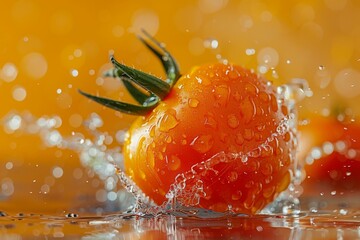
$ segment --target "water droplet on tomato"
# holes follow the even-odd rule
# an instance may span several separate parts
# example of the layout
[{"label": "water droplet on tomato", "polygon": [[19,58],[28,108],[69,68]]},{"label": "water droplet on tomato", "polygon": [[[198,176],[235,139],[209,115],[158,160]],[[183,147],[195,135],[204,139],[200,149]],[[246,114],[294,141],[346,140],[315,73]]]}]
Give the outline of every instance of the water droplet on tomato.
[{"label": "water droplet on tomato", "polygon": [[235,182],[238,178],[238,173],[235,171],[230,171],[227,176],[228,183],[229,182]]},{"label": "water droplet on tomato", "polygon": [[214,93],[215,98],[217,103],[221,105],[219,106],[226,106],[229,100],[230,91],[229,86],[225,85],[219,85],[221,86],[216,86],[213,91]]},{"label": "water droplet on tomato", "polygon": [[290,141],[291,139],[291,134],[288,132],[286,132],[283,137],[286,142]]},{"label": "water droplet on tomato", "polygon": [[244,139],[249,141],[253,139],[254,135],[254,131],[250,128],[246,128],[248,129],[244,129],[244,133],[243,135]]},{"label": "water droplet on tomato", "polygon": [[227,76],[228,76],[230,80],[234,80],[239,78],[240,77],[240,73],[237,71],[233,69],[227,72]]},{"label": "water droplet on tomato", "polygon": [[239,107],[240,107],[240,111],[241,115],[243,118],[245,123],[249,123],[252,120],[256,113],[256,108],[254,102],[248,97],[246,97],[242,102],[241,100]]},{"label": "water droplet on tomato", "polygon": [[236,143],[237,144],[241,146],[244,142],[244,139],[241,133],[239,133],[237,134],[236,135],[235,141]]},{"label": "water droplet on tomato", "polygon": [[257,158],[261,156],[262,151],[261,147],[258,147],[252,150],[252,151],[248,153],[249,156],[253,158]]},{"label": "water droplet on tomato", "polygon": [[276,98],[274,94],[271,94],[270,97],[271,101],[270,103],[270,107],[273,112],[277,112],[278,110],[278,103]]},{"label": "water droplet on tomato", "polygon": [[259,91],[259,89],[253,84],[249,82],[248,81],[245,85],[245,92],[252,95],[257,95]]},{"label": "water droplet on tomato", "polygon": [[172,155],[169,161],[168,162],[168,166],[169,170],[174,171],[178,169],[179,169],[179,168],[181,165],[181,160],[176,156]]},{"label": "water droplet on tomato", "polygon": [[225,143],[228,139],[228,134],[224,132],[220,132],[220,141],[221,141]]},{"label": "water droplet on tomato", "polygon": [[172,137],[168,135],[168,136],[165,137],[166,144],[167,143],[171,143],[172,141]]},{"label": "water droplet on tomato", "polygon": [[201,84],[205,86],[209,86],[211,83],[211,81],[206,77],[201,78],[197,76],[195,78],[197,82],[197,83]]},{"label": "water droplet on tomato", "polygon": [[[166,151],[166,146],[164,146],[161,148],[161,152],[165,153]],[[166,139],[165,140],[166,142]]]},{"label": "water droplet on tomato", "polygon": [[272,197],[275,191],[275,186],[270,186],[266,188],[263,190],[263,195],[265,198],[269,198]]},{"label": "water droplet on tomato", "polygon": [[262,102],[267,103],[270,101],[270,96],[265,92],[260,92],[258,96],[259,98]]},{"label": "water droplet on tomato", "polygon": [[198,106],[199,102],[200,101],[194,98],[190,98],[188,101],[189,106],[193,108],[196,108]]},{"label": "water droplet on tomato", "polygon": [[229,114],[227,119],[227,123],[230,128],[234,129],[238,127],[240,123],[238,118],[237,118],[235,114]]},{"label": "water droplet on tomato", "polygon": [[164,160],[164,157],[162,153],[160,152],[158,152],[158,154],[157,159],[162,160]]},{"label": "water droplet on tomato", "polygon": [[146,157],[147,165],[148,167],[153,169],[155,166],[155,160],[154,153],[151,148],[148,148],[147,151],[147,159]]},{"label": "water droplet on tomato", "polygon": [[217,122],[214,118],[212,114],[206,114],[205,117],[204,125],[207,126],[211,127],[213,129],[217,129]]},{"label": "water droplet on tomato", "polygon": [[251,192],[253,191],[249,190],[248,194],[244,202],[244,207],[247,209],[253,208],[251,207],[254,205],[255,201],[255,195]]},{"label": "water droplet on tomato", "polygon": [[337,179],[339,175],[338,171],[334,170],[332,170],[329,172],[329,176],[333,179],[336,180]]},{"label": "water droplet on tomato", "polygon": [[159,123],[159,130],[163,132],[167,132],[172,129],[176,127],[177,126],[179,122],[178,121],[174,115],[168,111],[167,113],[166,113],[160,118]]},{"label": "water droplet on tomato", "polygon": [[141,178],[141,179],[146,180],[146,175],[143,171],[139,169],[138,172]]},{"label": "water droplet on tomato", "polygon": [[243,97],[237,90],[236,92],[232,94],[234,99],[239,102],[240,101],[241,101]]},{"label": "water droplet on tomato", "polygon": [[263,142],[263,135],[259,133],[255,133],[255,135],[254,136],[256,141]]},{"label": "water droplet on tomato", "polygon": [[240,200],[240,199],[242,196],[242,192],[240,191],[235,191],[237,192],[233,193],[231,197],[233,201],[234,200],[235,201]]},{"label": "water droplet on tomato", "polygon": [[261,173],[265,175],[266,176],[271,175],[273,172],[273,168],[271,164],[269,163],[264,163],[266,164],[262,164],[260,168]]},{"label": "water droplet on tomato", "polygon": [[193,149],[200,153],[205,153],[209,151],[213,145],[214,144],[214,140],[212,136],[210,135],[202,135],[194,138],[190,145],[191,145]]},{"label": "water droplet on tomato", "polygon": [[150,137],[154,137],[155,135],[155,125],[152,125],[150,128],[149,133]]},{"label": "water droplet on tomato", "polygon": [[271,175],[269,176],[267,176],[264,180],[265,183],[268,184],[272,182],[273,178]]},{"label": "water droplet on tomato", "polygon": [[289,112],[288,113],[288,109],[287,106],[283,105],[281,106],[281,110],[283,114],[283,115],[287,116]]}]

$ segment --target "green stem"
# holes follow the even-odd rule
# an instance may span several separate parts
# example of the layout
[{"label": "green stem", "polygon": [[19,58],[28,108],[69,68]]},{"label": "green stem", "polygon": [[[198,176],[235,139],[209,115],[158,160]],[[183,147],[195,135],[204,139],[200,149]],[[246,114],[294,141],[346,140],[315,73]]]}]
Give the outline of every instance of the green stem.
[{"label": "green stem", "polygon": [[118,70],[116,69],[111,69],[104,72],[104,77],[109,77],[118,78],[121,80],[128,91],[132,96],[139,104],[143,105],[151,95],[149,94],[147,94],[140,90],[130,79],[125,76],[118,76]]},{"label": "green stem", "polygon": [[154,107],[158,104],[158,101],[155,101],[147,103],[147,106],[140,106],[122,102],[113,100],[111,99],[99,97],[86,93],[80,90],[79,89],[79,93],[80,93],[86,97],[100,104],[113,109],[127,114],[136,115],[145,115],[152,111]]},{"label": "green stem", "polygon": [[[147,41],[139,35],[138,37],[159,59],[161,61],[164,68],[166,72],[167,78],[167,82],[171,85],[169,86],[173,86],[180,77],[181,76],[179,68],[175,60],[162,44],[155,39],[148,33],[144,30],[143,31],[144,35],[148,38],[150,42]],[[154,45],[161,50],[160,51],[152,46],[153,45]]]},{"label": "green stem", "polygon": [[156,95],[161,99],[165,98],[170,91],[171,87],[169,84],[162,80],[149,74],[143,72],[130,67],[124,65],[116,61],[116,60],[112,55],[111,60],[111,61],[115,67],[115,68],[119,70],[119,75],[125,75],[133,82],[139,85],[150,92]]}]

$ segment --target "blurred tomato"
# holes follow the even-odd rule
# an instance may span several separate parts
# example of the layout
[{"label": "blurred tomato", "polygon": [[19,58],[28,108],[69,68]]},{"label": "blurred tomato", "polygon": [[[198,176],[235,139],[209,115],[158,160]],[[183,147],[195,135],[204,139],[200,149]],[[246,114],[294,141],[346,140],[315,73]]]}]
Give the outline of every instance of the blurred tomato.
[{"label": "blurred tomato", "polygon": [[340,195],[355,193],[360,193],[360,125],[355,121],[340,121],[333,117],[313,117],[307,125],[300,127],[301,138],[300,145],[302,147],[300,151],[304,153],[301,159],[304,165],[306,176],[302,184],[305,196],[317,196],[321,198],[328,198],[329,196]]}]

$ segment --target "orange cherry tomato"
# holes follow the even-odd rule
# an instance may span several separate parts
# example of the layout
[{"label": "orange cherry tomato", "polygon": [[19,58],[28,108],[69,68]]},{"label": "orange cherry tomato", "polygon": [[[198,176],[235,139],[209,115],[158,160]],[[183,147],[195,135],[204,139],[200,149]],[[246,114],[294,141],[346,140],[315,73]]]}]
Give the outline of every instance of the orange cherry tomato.
[{"label": "orange cherry tomato", "polygon": [[208,64],[194,68],[190,73],[182,76],[174,59],[165,48],[144,31],[145,38],[139,38],[161,61],[168,77],[165,81],[120,63],[111,57],[114,69],[107,71],[105,75],[119,78],[139,105],[112,100],[79,91],[85,96],[103,105],[128,114],[142,115],[131,126],[124,144],[124,155],[125,171],[145,194],[157,204],[160,205],[166,202],[199,207],[220,211],[230,210],[250,214],[257,212],[274,199],[278,193],[286,189],[291,179],[292,158],[294,151],[294,131],[290,129],[289,120],[292,116],[286,102],[277,95],[275,87],[269,82],[251,71],[236,65],[224,63]]},{"label": "orange cherry tomato", "polygon": [[303,159],[306,176],[302,184],[304,189],[304,196],[330,197],[334,195],[341,195],[355,193],[360,189],[360,126],[358,123],[349,121],[339,121],[335,118],[331,117],[316,117],[311,119],[309,124],[301,127],[300,130],[303,142],[310,146],[302,150],[308,154],[303,154]]},{"label": "orange cherry tomato", "polygon": [[[181,77],[167,96],[155,109],[145,116],[137,119],[128,132],[128,136],[124,146],[125,166],[126,171],[143,191],[147,195],[158,204],[162,204],[166,199],[166,194],[178,175],[185,172],[191,173],[191,169],[197,166],[201,168],[201,163],[208,162],[211,166],[198,173],[202,182],[204,194],[200,199],[199,206],[219,211],[226,211],[230,204],[235,212],[254,213],[273,200],[276,195],[287,187],[290,181],[289,168],[291,164],[290,152],[292,148],[292,139],[290,131],[280,135],[275,134],[280,123],[288,114],[287,106],[278,104],[274,88],[263,79],[250,71],[235,65],[218,63],[198,67],[188,74]],[[237,154],[243,156],[238,158],[223,160],[210,158],[221,152]],[[196,182],[188,181],[189,188],[195,187]],[[260,144],[266,144],[260,152]],[[274,133],[276,136],[269,140]]]}]

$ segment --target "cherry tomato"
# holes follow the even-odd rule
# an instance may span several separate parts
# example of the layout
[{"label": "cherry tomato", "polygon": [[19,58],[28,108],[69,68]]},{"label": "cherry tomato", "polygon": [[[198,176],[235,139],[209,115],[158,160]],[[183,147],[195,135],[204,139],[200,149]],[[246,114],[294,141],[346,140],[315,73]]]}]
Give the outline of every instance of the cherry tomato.
[{"label": "cherry tomato", "polygon": [[[150,43],[142,39],[145,44],[160,57],[168,76],[166,82],[121,64],[112,58],[115,69],[107,74],[120,77],[141,106],[132,105],[83,93],[86,96],[102,104],[127,113],[144,115],[136,120],[129,130],[124,146],[124,158],[126,172],[142,190],[147,195],[156,203],[160,205],[167,200],[169,189],[182,204],[194,205],[218,211],[224,211],[230,208],[235,212],[254,213],[272,201],[277,194],[287,188],[290,181],[289,169],[292,164],[293,134],[287,127],[286,120],[289,116],[289,110],[284,103],[278,100],[274,86],[256,74],[237,65],[220,63],[204,65],[195,68],[189,73],[180,77],[177,66],[171,56],[165,49],[157,50],[149,44],[155,44],[157,49],[162,46],[154,40]],[[135,87],[135,83],[146,89],[147,93],[140,91]]]},{"label": "cherry tomato", "polygon": [[314,195],[326,197],[335,195],[353,193],[360,189],[360,126],[358,123],[349,121],[340,121],[333,117],[314,117],[309,124],[301,127],[301,142],[307,143],[308,147],[304,147],[302,160],[304,164],[306,175],[305,179],[302,184],[304,189],[304,196]]}]

